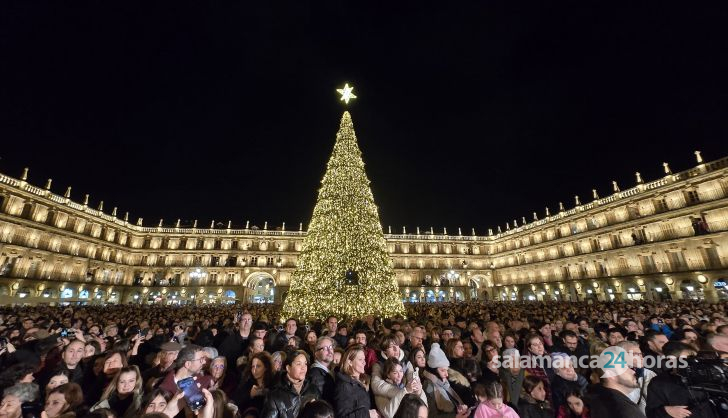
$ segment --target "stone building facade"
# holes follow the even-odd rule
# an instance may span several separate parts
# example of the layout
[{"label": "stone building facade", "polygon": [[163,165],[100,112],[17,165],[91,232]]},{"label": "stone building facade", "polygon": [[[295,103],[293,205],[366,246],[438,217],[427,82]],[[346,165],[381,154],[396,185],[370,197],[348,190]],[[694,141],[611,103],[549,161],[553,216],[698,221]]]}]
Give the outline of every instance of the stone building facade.
[{"label": "stone building facade", "polygon": [[[638,172],[635,186],[622,191],[614,182],[612,195],[600,198],[595,190],[588,204],[576,197],[572,209],[563,206],[539,220],[534,212],[532,221],[523,218],[482,236],[431,230],[385,234],[403,299],[410,302],[473,300],[600,300],[705,298],[710,301],[728,297],[728,158],[705,163],[696,151],[697,166],[675,174],[664,164],[664,177],[645,183]],[[70,187],[63,196],[52,192],[50,179],[43,188],[29,184],[27,169],[19,179],[0,174],[0,303],[153,303],[188,304],[246,302],[280,302],[285,296],[305,234],[301,225],[296,231],[280,227],[233,227],[231,223],[206,225],[184,224],[145,226],[141,219],[131,224],[127,216],[117,217],[117,210],[105,211],[102,204],[90,208],[88,195],[82,203],[72,200]]]}]

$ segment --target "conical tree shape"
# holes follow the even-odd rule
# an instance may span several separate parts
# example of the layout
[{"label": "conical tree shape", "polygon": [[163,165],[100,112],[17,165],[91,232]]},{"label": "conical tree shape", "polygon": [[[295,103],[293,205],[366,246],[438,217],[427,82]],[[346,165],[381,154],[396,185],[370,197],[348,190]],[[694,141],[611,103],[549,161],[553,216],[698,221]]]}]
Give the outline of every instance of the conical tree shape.
[{"label": "conical tree shape", "polygon": [[378,215],[356,138],[350,114],[344,111],[332,154],[329,160],[309,227],[283,308],[284,317],[293,317],[301,320],[324,319],[331,315],[341,318],[360,318],[367,315],[390,317],[404,314],[404,310]]}]

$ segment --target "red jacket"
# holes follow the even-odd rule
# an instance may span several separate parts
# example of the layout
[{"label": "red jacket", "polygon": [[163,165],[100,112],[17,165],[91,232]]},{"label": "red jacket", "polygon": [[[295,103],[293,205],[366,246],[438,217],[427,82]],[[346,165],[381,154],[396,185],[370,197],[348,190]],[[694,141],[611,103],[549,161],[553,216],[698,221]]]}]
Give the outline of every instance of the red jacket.
[{"label": "red jacket", "polygon": [[378,361],[376,352],[372,349],[367,347],[365,353],[365,359],[366,363],[365,370],[366,374],[370,375],[371,377],[372,368],[373,364],[374,364]]},{"label": "red jacket", "polygon": [[[175,374],[175,370],[170,370],[159,385],[158,387],[165,390],[174,395],[178,393],[179,389],[174,379]],[[210,376],[204,375],[200,376],[197,376],[196,379],[201,388],[208,389],[211,385],[212,380]]]}]

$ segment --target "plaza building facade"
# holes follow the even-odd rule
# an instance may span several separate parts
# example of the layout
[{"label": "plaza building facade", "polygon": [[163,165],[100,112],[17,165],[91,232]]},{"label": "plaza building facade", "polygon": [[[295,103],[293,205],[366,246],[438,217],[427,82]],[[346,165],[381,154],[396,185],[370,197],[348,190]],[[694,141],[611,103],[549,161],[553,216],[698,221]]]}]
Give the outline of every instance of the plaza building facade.
[{"label": "plaza building facade", "polygon": [[[712,301],[728,298],[728,157],[706,163],[696,151],[697,166],[674,174],[665,163],[663,177],[646,183],[638,172],[633,186],[622,190],[614,182],[610,196],[599,197],[595,190],[587,203],[577,196],[569,209],[563,205],[540,219],[535,212],[531,220],[521,219],[482,234],[432,229],[396,232],[388,229],[385,236],[402,298],[405,302],[481,300],[658,300],[690,298]],[[192,304],[245,302],[278,303],[285,298],[305,234],[302,224],[291,230],[286,226],[233,226],[231,222],[200,225],[196,222],[149,225],[104,209],[103,202],[91,208],[88,194],[80,202],[73,199],[70,186],[63,195],[53,193],[51,179],[42,188],[29,183],[27,170],[18,178],[0,174],[0,304],[25,303],[137,303]]]}]

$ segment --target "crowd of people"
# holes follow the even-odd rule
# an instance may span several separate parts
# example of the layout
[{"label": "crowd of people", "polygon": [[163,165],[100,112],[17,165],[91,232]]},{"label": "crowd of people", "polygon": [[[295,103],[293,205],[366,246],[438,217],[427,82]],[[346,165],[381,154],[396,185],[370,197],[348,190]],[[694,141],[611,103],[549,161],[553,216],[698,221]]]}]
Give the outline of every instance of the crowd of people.
[{"label": "crowd of people", "polygon": [[[291,317],[281,321],[279,305],[215,305],[188,307],[147,305],[0,307],[0,418],[191,418],[335,418],[644,417],[720,417],[721,381],[711,391],[691,386],[684,371],[661,360],[713,356],[711,369],[727,371],[720,360],[728,356],[728,327],[725,315],[726,303],[676,302],[595,302],[583,303],[551,302],[492,303],[470,302],[407,305],[407,318],[330,318],[306,323]],[[630,354],[623,372],[616,374],[582,361],[613,347]]]}]

